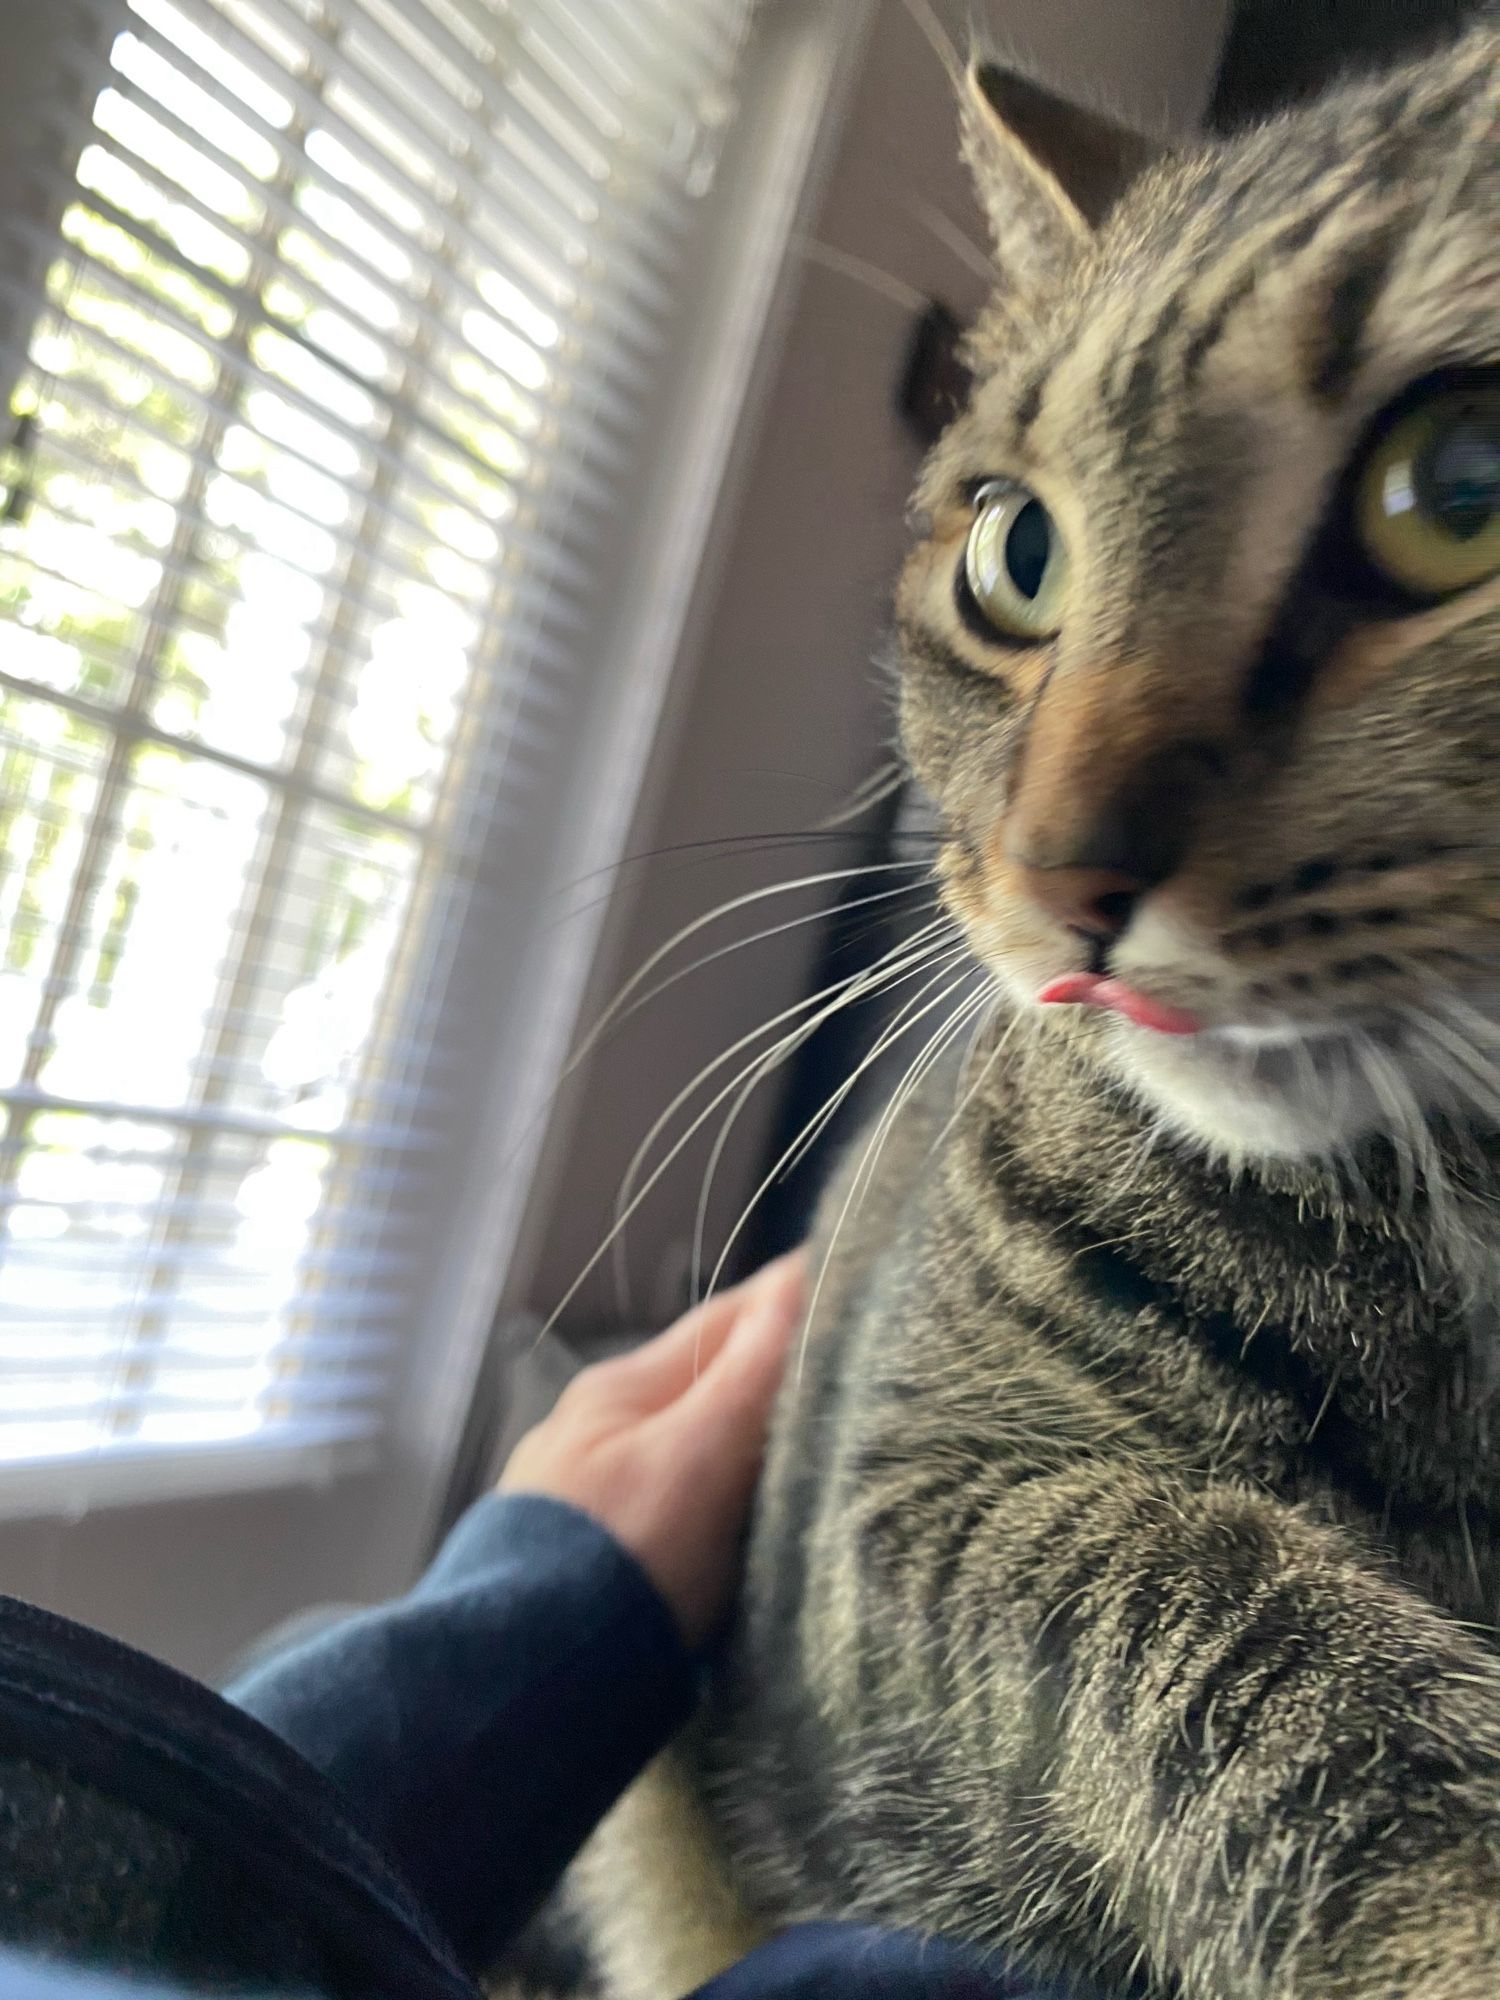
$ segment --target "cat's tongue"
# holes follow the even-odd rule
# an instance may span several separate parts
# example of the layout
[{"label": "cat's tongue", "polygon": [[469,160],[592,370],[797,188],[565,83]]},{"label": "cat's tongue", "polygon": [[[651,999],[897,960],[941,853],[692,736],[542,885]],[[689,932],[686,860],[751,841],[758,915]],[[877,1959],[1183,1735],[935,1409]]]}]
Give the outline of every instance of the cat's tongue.
[{"label": "cat's tongue", "polygon": [[1062,975],[1044,985],[1037,995],[1038,1004],[1071,1004],[1095,1007],[1116,1012],[1137,1025],[1163,1034],[1190,1035],[1199,1031],[1203,1024],[1192,1014],[1140,994],[1122,981],[1099,974],[1079,972]]}]

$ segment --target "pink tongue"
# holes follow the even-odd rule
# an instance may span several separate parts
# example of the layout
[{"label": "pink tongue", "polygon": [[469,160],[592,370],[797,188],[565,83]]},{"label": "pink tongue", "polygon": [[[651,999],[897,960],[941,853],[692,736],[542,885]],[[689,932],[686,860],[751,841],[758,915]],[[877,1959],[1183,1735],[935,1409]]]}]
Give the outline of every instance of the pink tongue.
[{"label": "pink tongue", "polygon": [[1199,1031],[1203,1023],[1191,1014],[1139,994],[1122,981],[1092,973],[1073,973],[1060,976],[1048,982],[1037,994],[1039,1004],[1071,1004],[1097,1007],[1118,1013],[1138,1025],[1164,1034],[1189,1035]]}]

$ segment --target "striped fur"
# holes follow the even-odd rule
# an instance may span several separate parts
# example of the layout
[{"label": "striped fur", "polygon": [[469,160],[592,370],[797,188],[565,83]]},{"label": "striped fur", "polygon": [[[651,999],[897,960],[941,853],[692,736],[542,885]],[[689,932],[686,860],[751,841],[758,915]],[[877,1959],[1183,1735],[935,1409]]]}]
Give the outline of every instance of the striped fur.
[{"label": "striped fur", "polygon": [[[1062,188],[971,132],[968,149],[991,186],[1001,264],[1016,274],[973,341],[980,388],[928,467],[918,500],[929,529],[900,586],[906,747],[947,823],[945,892],[1003,999],[965,1069],[937,1069],[899,1117],[862,1203],[829,1196],[818,1309],[781,1407],[755,1529],[743,1615],[702,1727],[595,1850],[592,1897],[618,1906],[604,1954],[614,1995],[666,2000],[757,1934],[799,1916],[852,1915],[1016,1949],[1043,1971],[1190,2000],[1493,2000],[1500,1988],[1500,1309],[1496,1305],[1500,587],[1398,618],[1328,593],[1316,556],[1337,525],[1343,470],[1377,410],[1435,371],[1500,365],[1496,32],[1485,27],[1438,56],[1146,173],[1094,229],[1057,210]],[[1182,740],[1215,746],[1215,779],[1193,803],[1176,872],[1140,906],[1111,963],[1139,989],[1201,1014],[1214,1032],[1175,1044],[1100,1016],[1058,1019],[1031,1004],[1040,980],[1084,963],[1078,942],[1026,896],[1009,861],[1017,831],[1062,853],[1128,762]],[[1041,492],[1074,552],[1074,596],[1059,640],[1008,650],[966,622],[954,592],[975,482],[1000,471]],[[1354,1018],[1386,1024],[1367,1044],[1286,1036]]]}]

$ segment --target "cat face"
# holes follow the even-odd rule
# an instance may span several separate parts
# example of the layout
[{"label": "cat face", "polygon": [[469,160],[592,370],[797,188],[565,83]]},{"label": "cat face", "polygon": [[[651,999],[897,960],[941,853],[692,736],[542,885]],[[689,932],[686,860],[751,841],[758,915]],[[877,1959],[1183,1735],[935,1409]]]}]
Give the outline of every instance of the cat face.
[{"label": "cat face", "polygon": [[1231,1157],[1307,1157],[1443,1115],[1500,1123],[1500,51],[1489,29],[1431,61],[1343,93],[1238,140],[1146,170],[1112,208],[1106,188],[1131,143],[1088,120],[1064,129],[1030,89],[999,78],[970,104],[966,140],[993,220],[1005,286],[973,341],[977,391],[930,461],[917,498],[925,532],[899,588],[905,744],[945,817],[944,890],[976,949],[1024,1010],[1061,977],[1094,1007],[1048,1009],[1045,1023],[1103,1063],[1173,1128]]}]

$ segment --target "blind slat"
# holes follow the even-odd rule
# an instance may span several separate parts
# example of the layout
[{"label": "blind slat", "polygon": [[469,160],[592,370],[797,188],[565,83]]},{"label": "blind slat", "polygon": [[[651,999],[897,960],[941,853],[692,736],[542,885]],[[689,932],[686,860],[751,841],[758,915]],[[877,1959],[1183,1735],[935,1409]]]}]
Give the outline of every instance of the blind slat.
[{"label": "blind slat", "polygon": [[0,861],[0,1507],[21,1468],[52,1466],[80,1492],[154,1462],[170,1491],[185,1452],[228,1466],[318,1465],[378,1438],[410,1337],[423,1237],[415,1201],[465,1087],[469,1053],[440,1040],[458,922],[492,923],[534,788],[558,782],[604,529],[631,501],[644,413],[656,395],[703,160],[717,147],[751,0],[328,0],[312,14],[285,0],[82,0],[103,34],[68,37],[24,173],[33,198],[0,208],[1,369],[15,390],[0,452]]},{"label": "blind slat", "polygon": [[[256,204],[311,234],[319,234],[314,217],[280,197],[276,183],[258,179],[208,134],[116,70],[100,67],[91,74],[126,102],[144,111],[182,144],[239,183]],[[481,270],[495,269],[522,295],[533,289],[539,267],[520,263],[502,238],[478,239],[456,222],[454,244]],[[348,180],[312,171],[308,161],[305,186],[332,198],[375,236],[395,241],[393,221]],[[547,299],[546,312],[571,324],[597,326],[600,316],[595,286],[582,293],[576,273],[569,273],[560,294]],[[631,349],[655,348],[659,328],[622,301],[614,300],[607,318],[611,335]],[[466,296],[472,306],[487,313],[493,309],[468,283],[451,255],[442,271],[443,291]],[[390,273],[372,258],[372,244],[354,239],[335,246],[339,255],[359,261],[376,280],[391,283]],[[415,309],[422,301],[409,290],[412,279],[402,282],[401,301]],[[617,365],[604,346],[593,362],[610,373]],[[218,217],[218,226],[236,234],[235,226],[226,215]],[[60,128],[64,143],[77,121],[68,120]],[[410,269],[421,271],[423,261],[402,258]]]},{"label": "blind slat", "polygon": [[[584,269],[558,257],[556,245],[537,234],[531,214],[517,202],[506,204],[503,233],[482,228],[494,211],[496,190],[453,162],[453,176],[461,202],[449,207],[418,180],[406,179],[400,192],[425,227],[483,259],[493,259],[507,243],[513,258],[524,257],[523,270],[548,277],[563,304],[581,292]],[[630,300],[611,298],[611,309],[640,335],[650,339],[656,330],[645,313],[664,310],[670,302],[664,287],[654,283],[608,234],[600,233],[588,245],[596,280],[622,286]],[[287,76],[281,83],[293,105],[318,130],[333,136],[355,162],[379,181],[389,182],[396,173],[392,161],[343,114]],[[283,171],[305,169],[306,159],[300,134],[279,129],[248,106],[236,104],[235,111],[276,156]],[[200,90],[213,90],[214,76],[136,16],[128,32],[172,68],[186,67]],[[419,151],[422,135],[392,106],[390,115]],[[400,223],[366,204],[373,222],[388,233]],[[236,45],[237,31],[225,24],[214,37]],[[284,11],[281,0],[263,0],[268,9]],[[351,190],[345,183],[337,189],[342,199],[350,199]]]},{"label": "blind slat", "polygon": [[[391,479],[423,489],[434,503],[464,511],[462,501],[387,443],[372,429],[362,428],[287,379],[285,372],[270,375],[252,359],[156,299],[146,300],[140,289],[108,265],[90,260],[89,279],[129,306],[148,303],[153,317],[214,360],[241,387],[262,387],[353,448],[366,453]],[[226,414],[230,406],[182,382],[141,352],[83,322],[88,337],[204,415]],[[441,447],[467,459],[486,479],[505,478],[503,471],[434,426],[421,424]],[[405,407],[371,394],[368,384],[359,383],[357,392],[371,400],[372,410],[398,408],[405,417]],[[311,447],[301,452],[278,444],[276,448],[288,458],[296,458],[310,471],[317,470]],[[261,322],[268,333],[285,337],[284,327],[269,315]],[[398,506],[383,502],[382,511],[394,519],[402,518]],[[36,232],[22,224],[19,233],[30,240]],[[0,275],[0,289],[11,294],[14,289]],[[407,517],[407,523],[421,531],[424,524]],[[321,366],[325,356],[308,349]],[[357,497],[362,489],[350,486],[351,497]]]},{"label": "blind slat", "polygon": [[[587,586],[592,572],[558,537],[544,538],[508,522],[495,532],[503,538],[503,558],[526,565],[531,573],[579,587]],[[297,518],[329,538],[335,548],[345,554],[368,543],[368,533],[320,518],[314,502],[276,491],[265,474],[257,476],[240,473],[234,483],[267,504]],[[32,451],[44,442],[50,455],[107,474],[112,487],[166,507],[162,495],[146,482],[139,470],[115,460],[100,467],[87,451],[40,427]],[[178,519],[249,547],[254,545],[253,530],[232,528],[200,511],[176,502],[173,511]],[[422,539],[431,538],[431,526],[404,505],[388,501],[378,504],[382,521]],[[68,397],[103,412],[109,408],[108,397],[79,376],[69,373]],[[429,500],[456,513],[468,512],[434,481],[426,484]],[[132,367],[142,365],[133,350],[101,339],[98,344]],[[310,460],[276,446],[276,455],[317,471]],[[378,600],[379,585],[371,583],[357,601],[367,604]],[[183,398],[205,412],[217,407],[208,398]],[[352,513],[362,496],[363,488],[349,488]],[[61,507],[54,509],[60,518],[77,518]],[[167,380],[160,370],[149,370],[159,380]]]}]

